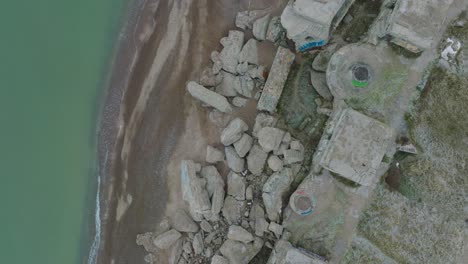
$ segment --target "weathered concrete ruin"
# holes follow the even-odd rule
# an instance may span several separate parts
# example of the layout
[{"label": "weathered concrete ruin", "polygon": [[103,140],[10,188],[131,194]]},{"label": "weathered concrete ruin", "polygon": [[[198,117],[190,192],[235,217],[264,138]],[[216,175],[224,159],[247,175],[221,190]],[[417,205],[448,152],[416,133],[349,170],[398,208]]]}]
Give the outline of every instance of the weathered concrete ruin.
[{"label": "weathered concrete ruin", "polygon": [[434,44],[436,35],[443,29],[442,25],[446,18],[447,12],[454,0],[427,0],[423,1],[413,0],[398,0],[392,13],[390,16],[387,33],[391,38],[391,42],[392,42],[412,52],[417,53],[421,52],[429,48]]},{"label": "weathered concrete ruin", "polygon": [[258,110],[264,110],[270,112],[274,112],[275,110],[282,92],[292,63],[293,63],[295,56],[290,50],[280,47],[279,47],[272,65],[270,73],[259,101],[257,107]]},{"label": "weathered concrete ruin", "polygon": [[281,22],[283,26],[287,31],[287,36],[295,42],[297,50],[301,52],[316,47],[320,47],[328,43],[331,31],[332,31],[336,28],[343,18],[351,5],[353,4],[354,0],[297,0],[293,1],[291,0],[284,10],[281,17]]},{"label": "weathered concrete ruin", "polygon": [[319,164],[324,168],[338,174],[343,177],[353,181],[362,185],[368,186],[375,182],[375,177],[387,148],[394,138],[394,131],[386,125],[376,120],[366,116],[352,109],[346,109],[340,112],[338,119],[335,125],[332,136],[329,140],[327,146],[320,159]]}]

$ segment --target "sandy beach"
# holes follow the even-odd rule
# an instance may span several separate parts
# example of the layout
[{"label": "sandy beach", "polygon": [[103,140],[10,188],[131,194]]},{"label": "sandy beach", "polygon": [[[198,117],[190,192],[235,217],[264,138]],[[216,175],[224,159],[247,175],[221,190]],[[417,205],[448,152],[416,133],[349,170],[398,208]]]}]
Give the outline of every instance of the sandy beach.
[{"label": "sandy beach", "polygon": [[[185,86],[187,81],[196,79],[204,66],[209,64],[209,54],[214,50],[220,50],[219,40],[231,29],[235,29],[234,22],[236,13],[241,10],[270,8],[279,10],[284,1],[239,1],[233,4],[230,0],[216,1],[178,1],[143,1],[128,15],[129,23],[122,36],[120,47],[115,58],[113,71],[103,113],[99,142],[100,174],[103,180],[101,187],[101,205],[102,237],[98,255],[98,263],[143,263],[144,250],[135,244],[136,235],[154,229],[167,212],[181,205],[178,201],[178,172],[177,165],[181,158],[199,158],[203,156],[206,143],[210,143],[210,137],[214,143],[217,132],[216,128],[206,125],[207,114],[186,97]],[[275,49],[272,47],[266,47],[266,53]],[[271,53],[268,58],[272,59]]]}]

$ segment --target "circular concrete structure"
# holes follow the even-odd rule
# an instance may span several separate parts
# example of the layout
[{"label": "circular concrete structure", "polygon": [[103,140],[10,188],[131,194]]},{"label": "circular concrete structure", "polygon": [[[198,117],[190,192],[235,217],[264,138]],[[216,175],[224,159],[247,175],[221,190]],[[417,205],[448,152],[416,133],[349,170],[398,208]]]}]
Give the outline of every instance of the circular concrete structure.
[{"label": "circular concrete structure", "polygon": [[297,189],[293,194],[290,199],[290,205],[293,211],[299,215],[307,215],[313,212],[315,208],[316,205],[315,198],[305,190],[303,189]]},{"label": "circular concrete structure", "polygon": [[376,50],[374,46],[363,44],[350,44],[340,49],[331,57],[326,74],[327,78],[327,83],[333,96],[338,99],[347,99],[353,96],[366,93],[373,89],[374,85],[379,82],[382,65],[385,61]]}]

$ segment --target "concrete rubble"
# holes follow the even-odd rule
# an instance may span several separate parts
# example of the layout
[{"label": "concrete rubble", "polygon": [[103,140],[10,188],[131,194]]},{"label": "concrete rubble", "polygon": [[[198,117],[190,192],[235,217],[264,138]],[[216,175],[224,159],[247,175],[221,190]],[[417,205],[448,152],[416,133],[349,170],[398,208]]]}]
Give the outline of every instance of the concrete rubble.
[{"label": "concrete rubble", "polygon": [[271,127],[264,127],[259,131],[258,136],[258,141],[260,145],[265,151],[266,152],[270,152],[276,150],[278,150],[283,138],[285,134],[285,132],[277,128]]},{"label": "concrete rubble", "polygon": [[238,77],[233,74],[223,71],[219,74],[223,76],[222,80],[220,84],[216,86],[215,91],[219,94],[228,97],[233,97],[237,95],[237,91],[240,90],[240,84],[241,86],[240,80]]},{"label": "concrete rubble", "polygon": [[265,40],[266,38],[267,31],[270,20],[270,15],[268,14],[256,20],[253,25],[253,29],[252,31],[255,38],[259,40]]},{"label": "concrete rubble", "polygon": [[220,249],[221,253],[229,260],[229,263],[240,264],[248,264],[259,252],[263,246],[263,240],[257,237],[256,237],[253,242],[247,244],[241,242],[228,239],[223,244]]},{"label": "concrete rubble", "polygon": [[263,150],[263,148],[256,144],[251,148],[251,149],[247,157],[247,165],[248,169],[252,174],[256,175],[260,175],[263,171],[264,166],[267,158],[268,157],[268,153]]},{"label": "concrete rubble", "polygon": [[275,43],[279,42],[284,39],[285,35],[285,30],[281,24],[281,18],[277,16],[276,16],[271,19],[267,29],[266,38],[269,41]]},{"label": "concrete rubble", "polygon": [[[183,199],[190,204],[190,210],[192,214],[192,218],[195,215],[198,220],[202,214],[209,213],[211,210],[211,205],[208,192],[205,187],[207,181],[197,175],[197,167],[201,166],[189,160],[183,160],[181,166],[181,183],[182,187]],[[198,171],[202,170],[200,168]]]},{"label": "concrete rubble", "polygon": [[244,39],[244,33],[240,31],[230,30],[228,36],[221,39],[220,42],[223,47],[222,51],[220,53],[219,57],[222,63],[222,68],[226,71],[235,74],[239,59],[239,54],[242,48],[243,43]]},{"label": "concrete rubble", "polygon": [[195,222],[184,210],[180,209],[178,209],[174,214],[171,219],[171,224],[173,228],[180,232],[188,232],[193,233],[198,231],[199,227]]},{"label": "concrete rubble", "polygon": [[258,44],[256,40],[252,38],[247,41],[247,42],[243,47],[239,55],[239,63],[243,63],[246,62],[252,64],[258,65],[258,53],[257,49]]},{"label": "concrete rubble", "polygon": [[278,103],[279,99],[281,95],[288,75],[292,64],[296,56],[288,49],[279,46],[274,60],[267,80],[261,96],[258,103],[257,108],[258,110],[262,110],[270,112],[274,112]]},{"label": "concrete rubble", "polygon": [[228,189],[227,193],[231,196],[238,200],[242,201],[245,200],[245,196],[246,182],[245,178],[236,173],[235,173],[231,171],[227,176],[228,180]]},{"label": "concrete rubble", "polygon": [[170,230],[156,237],[153,242],[155,246],[156,246],[161,249],[167,249],[177,241],[182,235],[177,230],[173,229]]},{"label": "concrete rubble", "polygon": [[187,89],[190,94],[195,98],[208,105],[215,108],[220,111],[226,113],[232,112],[232,108],[230,104],[227,99],[223,96],[204,87],[194,82],[189,82],[187,85]]},{"label": "concrete rubble", "polygon": [[234,240],[235,241],[239,241],[244,243],[248,243],[254,240],[254,236],[249,232],[243,228],[242,227],[235,225],[233,225],[229,227],[228,233],[227,235],[228,239]]},{"label": "concrete rubble", "polygon": [[288,168],[284,168],[281,172],[277,172],[273,174],[269,177],[267,181],[264,185],[262,190],[263,192],[262,196],[265,207],[268,217],[272,221],[278,221],[280,216],[281,211],[283,206],[283,196],[289,191],[290,185],[293,180],[292,170]]},{"label": "concrete rubble", "polygon": [[200,85],[207,87],[211,87],[219,85],[222,81],[223,79],[223,75],[218,73],[215,73],[212,68],[204,68],[206,69],[202,71],[200,78]]},{"label": "concrete rubble", "polygon": [[247,104],[248,100],[248,99],[241,97],[237,97],[237,96],[233,98],[232,103],[235,106],[241,108],[245,106]]},{"label": "concrete rubble", "polygon": [[229,146],[225,148],[225,153],[228,167],[233,171],[239,173],[243,172],[245,168],[245,160],[238,155],[234,147],[230,146]]},{"label": "concrete rubble", "polygon": [[354,0],[330,0],[326,1],[320,0],[298,0],[294,1],[290,1],[284,10],[281,16],[281,24],[286,29],[288,38],[294,41],[296,45],[296,50],[302,52],[315,47],[320,47],[326,44],[330,38],[330,34],[338,25],[346,14],[350,6],[353,4]]},{"label": "concrete rubble", "polygon": [[290,264],[294,263],[309,264],[323,264],[327,263],[323,258],[313,253],[305,251],[306,250],[293,247],[288,241],[284,240],[279,240],[276,244],[274,249],[268,260],[267,264]]},{"label": "concrete rubble", "polygon": [[239,156],[243,158],[244,157],[246,156],[252,146],[253,142],[253,138],[249,135],[245,133],[244,133],[241,138],[241,139],[234,143],[234,147]]},{"label": "concrete rubble", "polygon": [[242,136],[244,132],[248,130],[248,126],[243,120],[239,118],[234,118],[222,132],[221,135],[221,143],[222,143],[226,146],[228,146],[234,143],[239,140]]},{"label": "concrete rubble", "polygon": [[269,12],[266,10],[245,10],[247,11],[242,11],[240,12],[236,15],[235,24],[238,28],[240,28],[244,30],[248,29],[252,29],[255,19],[256,21],[259,17],[263,16]]},{"label": "concrete rubble", "polygon": [[211,163],[215,163],[224,161],[224,154],[222,151],[211,146],[207,146],[206,162]]}]

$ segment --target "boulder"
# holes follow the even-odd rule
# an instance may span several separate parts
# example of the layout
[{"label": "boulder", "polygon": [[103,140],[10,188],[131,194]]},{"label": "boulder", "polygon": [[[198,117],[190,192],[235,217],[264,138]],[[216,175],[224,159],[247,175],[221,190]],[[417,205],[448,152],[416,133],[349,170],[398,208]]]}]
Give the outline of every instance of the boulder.
[{"label": "boulder", "polygon": [[215,108],[221,112],[228,113],[232,112],[232,108],[228,101],[225,97],[202,86],[192,81],[187,84],[187,89],[190,94],[195,98],[208,105]]},{"label": "boulder", "polygon": [[155,246],[153,242],[154,238],[154,234],[152,232],[148,232],[143,234],[138,234],[136,240],[136,244],[140,246],[143,246],[147,252],[156,253],[157,253],[158,249],[159,248]]},{"label": "boulder", "polygon": [[258,65],[258,52],[257,48],[258,44],[256,40],[252,38],[247,41],[247,42],[243,47],[239,55],[239,61],[240,63],[247,62],[251,64],[252,64]]},{"label": "boulder", "polygon": [[244,243],[248,243],[254,240],[254,238],[252,234],[240,226],[235,225],[231,225],[229,228],[227,236],[229,240],[230,239],[235,241],[239,241]]},{"label": "boulder", "polygon": [[264,127],[259,131],[258,136],[258,141],[261,147],[267,152],[268,152],[280,149],[279,148],[285,133],[284,131],[277,128],[271,127]]},{"label": "boulder", "polygon": [[286,132],[282,140],[282,144],[283,143],[289,144],[291,142],[292,138],[290,133],[288,132]]},{"label": "boulder", "polygon": [[231,224],[235,224],[240,222],[241,218],[242,210],[243,210],[245,206],[245,202],[243,201],[239,201],[234,198],[231,196],[227,196],[224,202],[224,207],[222,208],[222,212],[224,217],[230,225]]},{"label": "boulder", "polygon": [[255,220],[255,234],[258,236],[262,237],[265,234],[263,233],[268,231],[269,224],[264,217],[257,217]]},{"label": "boulder", "polygon": [[201,231],[194,236],[192,243],[192,245],[194,252],[195,255],[199,255],[202,254],[204,248],[204,244],[203,237]]},{"label": "boulder", "polygon": [[245,200],[246,179],[238,174],[231,171],[228,175],[227,177],[228,183],[228,195],[232,196],[233,197],[237,200],[241,200],[241,201]]},{"label": "boulder", "polygon": [[270,222],[269,227],[268,225],[268,230],[274,233],[277,238],[280,238],[283,232],[283,226],[278,224],[275,222]]},{"label": "boulder", "polygon": [[241,51],[244,39],[244,33],[240,31],[230,30],[227,37],[222,38],[220,42],[223,46],[222,50],[219,57],[222,62],[222,66],[225,71],[232,73],[236,73],[236,68],[238,63],[239,55],[240,51]]},{"label": "boulder", "polygon": [[249,135],[245,133],[244,133],[240,140],[234,143],[234,147],[236,151],[240,157],[245,157],[248,152],[251,148],[253,143],[253,138]]},{"label": "boulder", "polygon": [[253,136],[257,137],[260,130],[265,127],[271,127],[275,125],[277,120],[272,116],[268,114],[263,113],[259,113],[256,117],[255,122],[253,129],[253,133],[252,131]]},{"label": "boulder", "polygon": [[268,11],[269,10],[245,10],[247,11],[242,11],[237,13],[235,23],[236,27],[238,27],[244,30],[248,29],[252,29],[254,21],[260,17],[265,15]]},{"label": "boulder", "polygon": [[215,163],[224,161],[224,154],[222,151],[215,148],[211,146],[207,146],[206,162],[211,163]]},{"label": "boulder", "polygon": [[210,56],[213,63],[213,65],[212,69],[214,74],[216,74],[220,73],[221,69],[222,69],[223,65],[222,61],[220,57],[220,53],[217,51],[213,51]]},{"label": "boulder", "polygon": [[262,66],[250,65],[247,74],[253,79],[257,79],[263,81],[265,80],[265,74],[266,72],[265,67]]},{"label": "boulder", "polygon": [[168,262],[170,264],[177,264],[179,263],[179,259],[181,259],[182,253],[182,247],[183,243],[182,239],[178,239],[171,247],[169,251]]},{"label": "boulder", "polygon": [[211,261],[211,264],[229,264],[229,261],[225,258],[219,255],[215,255],[215,257],[214,255]]},{"label": "boulder", "polygon": [[193,233],[198,231],[199,229],[198,225],[195,222],[184,210],[180,209],[178,209],[173,215],[171,219],[171,224],[173,228],[180,232],[188,232]]},{"label": "boulder", "polygon": [[251,98],[252,96],[253,91],[255,87],[255,83],[251,77],[246,75],[237,76],[238,80],[239,79],[240,86],[236,86],[237,92],[238,93],[246,97]]},{"label": "boulder", "polygon": [[203,220],[202,222],[201,220],[200,226],[203,231],[209,233],[213,230],[213,228],[210,223],[205,220]]},{"label": "boulder", "polygon": [[237,66],[236,70],[239,75],[245,75],[245,72],[246,74],[249,68],[249,65],[247,61],[246,61],[239,63]]},{"label": "boulder", "polygon": [[311,76],[311,81],[312,85],[318,94],[325,99],[329,101],[333,101],[333,96],[330,91],[327,82],[325,73],[320,73],[313,71],[312,70],[310,74]]},{"label": "boulder", "polygon": [[215,88],[216,93],[228,97],[232,97],[237,95],[237,91],[241,90],[241,86],[240,79],[236,76],[230,73],[223,71],[219,74],[223,76],[221,83]]},{"label": "boulder", "polygon": [[327,69],[330,60],[337,48],[337,45],[329,45],[329,47],[327,47],[317,55],[314,59],[312,64],[312,68],[316,71],[325,73]]},{"label": "boulder", "polygon": [[240,157],[232,146],[229,146],[225,148],[225,153],[228,167],[233,171],[239,173],[243,172],[245,168],[245,163],[244,159]]},{"label": "boulder", "polygon": [[268,158],[268,160],[267,162],[270,169],[275,172],[282,170],[283,166],[283,162],[278,156],[272,155]]},{"label": "boulder", "polygon": [[193,162],[189,160],[183,160],[181,163],[181,179],[182,193],[183,199],[189,203],[191,212],[198,214],[203,214],[211,212],[211,205],[208,192],[205,187],[206,183],[205,179],[199,177],[196,173],[200,165]]},{"label": "boulder", "polygon": [[299,152],[304,152],[304,148],[303,144],[299,141],[297,140],[295,140],[290,143],[290,148],[294,150],[301,151]]},{"label": "boulder", "polygon": [[222,132],[221,135],[221,142],[226,146],[228,146],[234,143],[239,140],[242,136],[244,132],[248,130],[248,126],[244,121],[239,118],[236,118],[232,120]]},{"label": "boulder", "polygon": [[249,171],[253,174],[258,176],[259,175],[263,172],[263,170],[266,160],[268,156],[268,153],[263,150],[263,148],[258,145],[255,144],[251,149],[247,157],[247,166]]},{"label": "boulder", "polygon": [[235,106],[240,108],[245,106],[248,101],[248,99],[240,97],[234,97],[232,101],[232,104]]},{"label": "boulder", "polygon": [[283,155],[285,150],[287,150],[289,147],[289,143],[283,143],[285,142],[281,143],[279,148],[278,149],[273,151],[273,154],[277,156]]},{"label": "boulder", "polygon": [[209,120],[213,123],[219,128],[224,128],[228,124],[231,119],[230,115],[226,114],[221,112],[216,109],[213,109],[209,114]]},{"label": "boulder", "polygon": [[203,167],[200,173],[201,176],[206,179],[207,185],[206,183],[206,188],[210,197],[212,197],[212,196],[217,185],[225,186],[224,185],[224,181],[223,179],[216,168],[217,167],[211,166],[206,166],[204,167]]},{"label": "boulder", "polygon": [[266,36],[266,40],[268,40],[274,43],[279,41],[284,38],[285,34],[285,30],[281,24],[281,18],[277,16],[274,16],[270,21],[267,30]]},{"label": "boulder", "polygon": [[263,240],[257,237],[256,237],[253,242],[246,244],[241,242],[228,239],[223,244],[220,249],[220,252],[228,259],[230,264],[247,264],[256,256],[263,246]]},{"label": "boulder", "polygon": [[278,221],[283,205],[283,197],[289,190],[291,184],[293,180],[293,175],[291,169],[285,167],[281,172],[277,172],[271,175],[266,182],[263,187],[263,195],[262,193],[263,200],[268,217],[272,221]]},{"label": "boulder", "polygon": [[161,249],[167,249],[171,246],[181,237],[181,233],[174,229],[172,229],[170,230],[165,232],[156,237],[153,241],[153,244],[157,247]]},{"label": "boulder", "polygon": [[215,74],[212,68],[205,68],[202,72],[200,78],[200,84],[203,86],[207,87],[211,87],[216,86],[221,83],[223,79],[223,75],[216,73]]},{"label": "boulder", "polygon": [[246,200],[253,200],[253,193],[254,189],[252,185],[250,185],[246,188],[245,195]]},{"label": "boulder", "polygon": [[223,207],[224,200],[225,196],[225,192],[224,187],[225,186],[217,185],[216,186],[212,197],[211,220],[216,221],[218,220],[219,213],[220,213]]},{"label": "boulder", "polygon": [[304,155],[302,151],[290,149],[288,150],[283,151],[284,159],[285,164],[289,165],[290,164],[301,162],[304,160]]},{"label": "boulder", "polygon": [[268,27],[270,19],[270,15],[268,13],[267,15],[260,18],[255,21],[253,25],[253,34],[256,39],[261,40],[265,40]]}]

